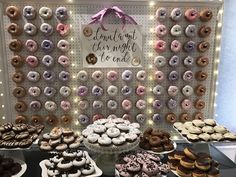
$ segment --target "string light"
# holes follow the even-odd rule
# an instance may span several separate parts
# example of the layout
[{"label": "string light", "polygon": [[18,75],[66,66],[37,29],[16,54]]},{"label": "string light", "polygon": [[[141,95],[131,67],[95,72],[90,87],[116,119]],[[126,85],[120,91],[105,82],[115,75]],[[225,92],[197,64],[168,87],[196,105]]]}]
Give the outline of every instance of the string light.
[{"label": "string light", "polygon": [[73,75],[72,78],[75,79],[76,77],[76,75]]},{"label": "string light", "polygon": [[217,107],[217,105],[218,104],[214,103],[214,107]]},{"label": "string light", "polygon": [[75,125],[79,125],[79,121],[77,119],[75,122]]},{"label": "string light", "polygon": [[74,54],[74,51],[73,50],[69,53]]},{"label": "string light", "polygon": [[154,43],[153,39],[152,41],[151,39],[149,42],[149,45],[153,45]]},{"label": "string light", "polygon": [[216,37],[217,39],[221,39],[221,35],[217,35]]},{"label": "string light", "polygon": [[70,14],[72,14],[72,11],[69,11]]},{"label": "string light", "polygon": [[218,23],[218,27],[222,27],[222,23],[220,23],[222,22]]},{"label": "string light", "polygon": [[4,105],[0,106],[3,108],[6,106]]},{"label": "string light", "polygon": [[74,114],[78,114],[78,111],[76,110],[75,109]]},{"label": "string light", "polygon": [[72,63],[72,67],[75,67],[76,66],[75,63]]},{"label": "string light", "polygon": [[74,41],[74,39],[75,38],[71,37],[71,41]]},{"label": "string light", "polygon": [[215,96],[219,95],[217,94],[219,93],[215,92]]},{"label": "string light", "polygon": [[219,85],[219,82],[217,80],[216,85]]},{"label": "string light", "polygon": [[154,33],[154,28],[150,28],[149,32],[150,31],[152,33]]},{"label": "string light", "polygon": [[152,20],[154,19],[154,16],[152,15],[150,15],[149,19]]},{"label": "string light", "polygon": [[151,65],[149,65],[149,68],[152,69],[154,67]]},{"label": "string light", "polygon": [[218,75],[218,71],[216,69],[214,72],[215,75]]},{"label": "string light", "polygon": [[[151,76],[149,76],[149,80],[152,81],[153,79],[153,77]],[[153,65],[149,65],[151,66]],[[151,67],[151,68],[152,68],[153,67]]]},{"label": "string light", "polygon": [[2,84],[2,81],[0,81],[0,84]]},{"label": "string light", "polygon": [[6,117],[4,116],[2,116],[2,118],[4,121]]},{"label": "string light", "polygon": [[148,111],[149,114],[152,114],[152,110],[150,108]]},{"label": "string light", "polygon": [[156,4],[155,3],[154,1],[150,1],[149,6],[152,7]]},{"label": "string light", "polygon": [[71,23],[70,25],[71,29],[73,26]]},{"label": "string light", "polygon": [[220,51],[220,47],[216,47],[216,51],[220,52],[218,51]]},{"label": "string light", "polygon": [[153,121],[152,120],[148,120],[148,123],[149,125],[153,125]]},{"label": "string light", "polygon": [[218,117],[218,114],[215,114],[215,117]]},{"label": "string light", "polygon": [[1,72],[2,72],[1,68],[0,71]]},{"label": "string light", "polygon": [[149,55],[148,53],[149,57],[153,57],[153,53],[149,53]]},{"label": "string light", "polygon": [[73,87],[74,92],[76,89],[76,87]]},{"label": "string light", "polygon": [[74,101],[74,103],[77,103],[78,102],[78,98],[75,98]]},{"label": "string light", "polygon": [[148,103],[152,103],[154,99],[153,98],[149,98],[148,101]]},{"label": "string light", "polygon": [[3,92],[2,94],[1,92],[0,96],[4,96]]}]

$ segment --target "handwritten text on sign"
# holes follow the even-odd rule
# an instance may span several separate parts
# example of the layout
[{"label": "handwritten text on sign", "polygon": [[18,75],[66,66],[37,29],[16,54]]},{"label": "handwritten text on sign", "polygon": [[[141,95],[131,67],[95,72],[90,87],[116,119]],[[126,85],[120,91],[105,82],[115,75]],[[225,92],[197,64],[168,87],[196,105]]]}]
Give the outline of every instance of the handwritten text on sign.
[{"label": "handwritten text on sign", "polygon": [[83,32],[81,41],[82,45],[83,66],[93,68],[100,67],[98,68],[117,67],[140,67],[142,63],[142,40],[141,27],[137,25],[126,25],[122,30],[122,25],[105,25],[108,31],[104,31],[99,25],[85,25],[81,27]]}]

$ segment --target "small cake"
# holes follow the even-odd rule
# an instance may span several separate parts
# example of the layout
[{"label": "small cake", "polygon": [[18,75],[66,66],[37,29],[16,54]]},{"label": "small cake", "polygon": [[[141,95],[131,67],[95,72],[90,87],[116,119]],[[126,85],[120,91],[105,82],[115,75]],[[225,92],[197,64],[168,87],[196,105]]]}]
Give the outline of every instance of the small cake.
[{"label": "small cake", "polygon": [[204,141],[210,141],[211,139],[211,135],[210,135],[206,133],[203,133],[199,135],[199,138]]},{"label": "small cake", "polygon": [[192,126],[188,127],[189,134],[190,133],[194,134],[198,134],[202,133],[202,131],[199,127],[193,126]]},{"label": "small cake", "polygon": [[213,119],[204,119],[205,124],[211,126],[215,126],[216,124],[215,120]]},{"label": "small cake", "polygon": [[226,133],[222,136],[227,140],[232,141],[235,141],[236,139],[236,135],[230,132]]},{"label": "small cake", "polygon": [[214,130],[212,126],[204,126],[203,128],[202,126],[202,131],[205,133],[210,133],[210,134],[214,133],[215,130]]},{"label": "small cake", "polygon": [[221,133],[215,133],[211,134],[211,136],[212,140],[217,141],[221,141],[225,138],[224,137]]},{"label": "small cake", "polygon": [[194,120],[192,121],[193,125],[197,126],[198,127],[204,127],[205,125],[204,121],[196,119],[197,120]]},{"label": "small cake", "polygon": [[218,125],[214,126],[214,128],[215,132],[224,134],[225,133],[228,131],[225,127],[220,125]]}]

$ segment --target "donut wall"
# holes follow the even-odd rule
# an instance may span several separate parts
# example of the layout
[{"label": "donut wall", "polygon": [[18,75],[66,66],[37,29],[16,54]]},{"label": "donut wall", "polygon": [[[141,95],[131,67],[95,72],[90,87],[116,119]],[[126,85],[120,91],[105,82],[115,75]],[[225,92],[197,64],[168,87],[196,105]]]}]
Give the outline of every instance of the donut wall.
[{"label": "donut wall", "polygon": [[[0,6],[1,18],[1,38],[2,42],[1,53],[1,98],[1,121],[24,121],[33,123],[42,122],[49,128],[59,125],[68,126],[80,130],[93,121],[102,117],[123,117],[142,124],[144,128],[151,125],[170,130],[174,121],[185,121],[194,119],[213,118],[217,75],[218,73],[217,66],[219,62],[220,43],[222,19],[222,1],[173,1],[169,0],[163,1],[99,1],[93,2],[68,0],[56,2],[48,1],[9,1],[1,0]],[[108,34],[113,25],[128,29],[133,28],[140,32],[142,38],[139,58],[135,57],[126,67],[124,62],[118,66],[108,65],[97,66],[96,52],[86,51],[89,55],[85,55],[85,40],[96,33],[92,30],[99,24],[89,24],[93,15],[107,9],[116,12],[107,14],[102,23],[108,29],[101,32],[103,35]],[[124,16],[130,18],[124,25],[122,21]],[[6,9],[15,5],[18,9]]]}]

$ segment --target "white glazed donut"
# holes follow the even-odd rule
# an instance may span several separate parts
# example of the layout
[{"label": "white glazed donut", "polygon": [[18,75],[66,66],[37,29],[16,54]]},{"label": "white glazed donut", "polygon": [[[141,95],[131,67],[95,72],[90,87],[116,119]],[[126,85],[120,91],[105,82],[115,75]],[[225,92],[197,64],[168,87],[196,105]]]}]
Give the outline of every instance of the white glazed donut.
[{"label": "white glazed donut", "polygon": [[166,58],[163,56],[158,56],[156,57],[155,57],[154,61],[154,65],[157,67],[162,67],[166,65]]},{"label": "white glazed donut", "polygon": [[34,71],[29,71],[27,75],[27,79],[32,82],[36,82],[39,81],[40,77],[40,74],[38,72]]},{"label": "white glazed donut", "polygon": [[39,13],[40,17],[41,17],[46,20],[51,18],[53,13],[52,14],[52,9],[51,9],[47,7],[41,7],[39,11]]},{"label": "white glazed donut", "polygon": [[77,77],[79,81],[86,82],[88,79],[88,73],[84,70],[82,70],[78,72]]},{"label": "white glazed donut", "polygon": [[195,37],[197,33],[197,30],[196,25],[191,24],[187,26],[185,30],[185,35],[190,38],[193,37]]},{"label": "white glazed donut", "polygon": [[147,117],[143,114],[139,114],[135,116],[137,117],[135,118],[138,123],[143,124],[145,122],[146,118]]},{"label": "white glazed donut", "polygon": [[118,103],[114,100],[109,100],[107,103],[107,105],[108,109],[112,110],[116,110],[118,106]]},{"label": "white glazed donut", "polygon": [[144,110],[146,107],[146,101],[141,99],[136,102],[136,107],[140,110]]},{"label": "white glazed donut", "polygon": [[194,58],[190,56],[186,56],[188,57],[184,58],[184,66],[188,67],[192,67],[194,64]]},{"label": "white glazed donut", "polygon": [[112,127],[113,128],[108,128],[106,132],[109,137],[112,138],[118,137],[120,134],[120,130],[118,128]]},{"label": "white glazed donut", "polygon": [[40,27],[40,31],[44,34],[42,35],[49,36],[53,33],[53,28],[50,24],[46,23],[42,23]]},{"label": "white glazed donut", "polygon": [[59,91],[60,93],[63,97],[67,97],[70,96],[71,92],[71,91],[70,87],[66,86],[62,86]]},{"label": "white glazed donut", "polygon": [[78,104],[79,108],[79,109],[84,110],[86,110],[88,108],[89,104],[90,103],[86,100],[81,100],[81,102],[80,100]]},{"label": "white glazed donut", "polygon": [[93,134],[89,134],[87,137],[88,142],[92,143],[96,143],[97,141],[100,136],[101,135],[99,135],[95,133],[91,133]]},{"label": "white glazed donut", "polygon": [[32,6],[25,6],[23,9],[23,16],[28,20],[32,20],[36,18],[36,11],[34,7]]},{"label": "white glazed donut", "polygon": [[44,95],[48,97],[54,97],[56,93],[57,92],[55,88],[51,87],[45,87],[44,90]]},{"label": "white glazed donut", "polygon": [[172,36],[178,37],[181,36],[182,32],[182,27],[179,25],[177,24],[172,27],[170,32]]},{"label": "white glazed donut", "polygon": [[182,89],[183,96],[184,95],[187,97],[191,96],[193,93],[193,88],[189,85],[185,85]]},{"label": "white glazed donut", "polygon": [[106,131],[106,127],[103,125],[97,125],[95,126],[94,126],[93,130],[95,131],[93,132],[100,134],[105,132]]},{"label": "white glazed donut", "polygon": [[138,81],[144,81],[146,78],[146,71],[142,70],[141,70],[137,72],[136,77]]},{"label": "white glazed donut", "polygon": [[53,57],[49,55],[45,55],[42,60],[42,62],[46,67],[50,67],[54,66],[55,62]]},{"label": "white glazed donut", "polygon": [[66,56],[65,55],[61,55],[58,59],[58,63],[63,67],[68,67],[70,64],[70,59]]},{"label": "white glazed donut", "polygon": [[92,79],[96,82],[101,82],[103,80],[104,76],[102,71],[96,70],[98,71],[94,71],[92,75]]},{"label": "white glazed donut", "polygon": [[164,91],[164,90],[163,86],[159,85],[156,85],[153,89],[153,94],[158,95],[162,95]]},{"label": "white glazed donut", "polygon": [[99,100],[96,100],[94,101],[92,107],[93,105],[93,109],[98,110],[96,109],[101,109],[103,106],[103,102]]},{"label": "white glazed donut", "polygon": [[[82,168],[81,171],[84,176],[87,176],[93,173],[94,173],[95,170],[94,165],[90,164],[86,166],[89,166],[86,168]],[[104,143],[104,145],[105,145],[105,144]]]},{"label": "white glazed donut", "polygon": [[26,23],[24,26],[24,32],[29,35],[32,36],[36,34],[37,32],[37,28],[34,24],[30,23]]},{"label": "white glazed donut", "polygon": [[57,104],[55,102],[51,101],[46,101],[44,107],[45,105],[45,109],[50,112],[52,112],[56,110],[57,108]]},{"label": "white glazed donut", "polygon": [[109,96],[116,96],[118,93],[118,87],[113,85],[111,85],[107,88],[107,92]]},{"label": "white glazed donut", "polygon": [[62,52],[68,52],[70,48],[70,43],[66,40],[63,39],[61,40],[57,43],[57,48]]},{"label": "white glazed donut", "polygon": [[132,74],[133,76],[132,71],[128,70],[125,70],[122,74],[122,80],[127,81],[133,80],[132,79]]},{"label": "white glazed donut", "polygon": [[182,17],[182,12],[180,8],[174,8],[171,13],[170,18],[174,21],[179,21]]},{"label": "white glazed donut", "polygon": [[33,97],[36,97],[40,95],[41,93],[41,89],[39,87],[33,86],[35,87],[30,87],[28,90],[29,95]]}]

